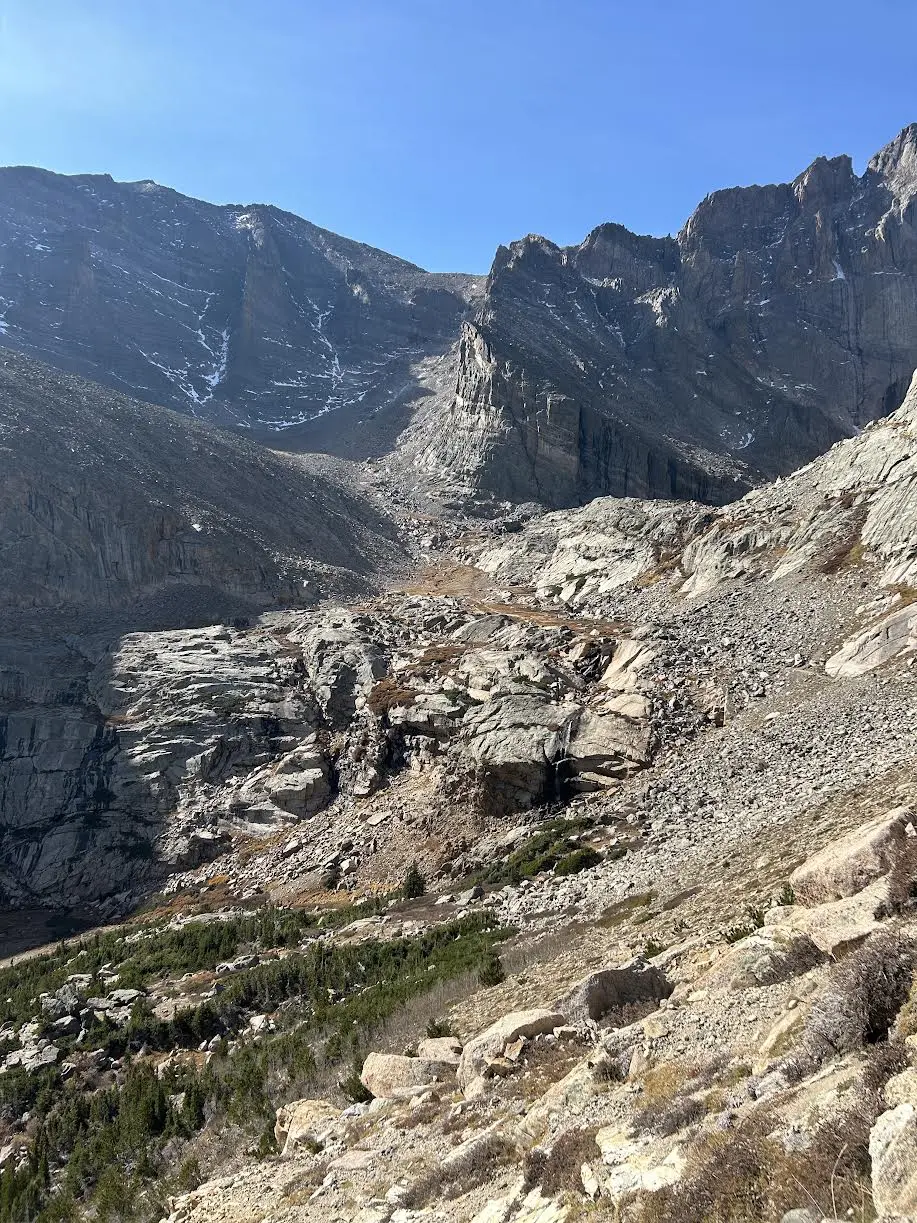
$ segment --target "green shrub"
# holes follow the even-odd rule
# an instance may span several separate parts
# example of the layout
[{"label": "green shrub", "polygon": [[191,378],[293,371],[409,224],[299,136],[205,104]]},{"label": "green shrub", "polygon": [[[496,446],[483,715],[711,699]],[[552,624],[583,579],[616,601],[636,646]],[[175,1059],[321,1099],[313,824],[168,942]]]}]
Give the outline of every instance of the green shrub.
[{"label": "green shrub", "polygon": [[372,1093],[365,1087],[360,1076],[361,1066],[359,1060],[355,1059],[350,1073],[343,1079],[339,1080],[339,1086],[346,1097],[355,1103],[367,1103],[373,1099]]},{"label": "green shrub", "polygon": [[491,987],[501,984],[505,979],[505,974],[499,957],[495,951],[491,951],[478,972],[478,979],[480,984],[485,987]]},{"label": "green shrub", "polygon": [[598,865],[602,860],[601,855],[590,847],[581,847],[559,859],[553,868],[555,875],[564,876],[569,876]]},{"label": "green shrub", "polygon": [[776,905],[782,907],[789,907],[796,904],[796,897],[795,892],[791,884],[785,880],[775,900]]},{"label": "green shrub", "polygon": [[581,850],[571,836],[583,828],[583,822],[560,818],[547,823],[515,849],[506,860],[495,864],[477,876],[481,882],[494,884],[517,883],[554,869],[561,860]]},{"label": "green shrub", "polygon": [[723,935],[726,943],[733,944],[761,929],[765,923],[765,914],[762,908],[754,906],[746,906],[746,921],[727,928]]},{"label": "green shrub", "polygon": [[416,862],[412,862],[406,874],[402,889],[402,893],[405,899],[416,899],[422,897],[426,891],[426,881]]},{"label": "green shrub", "polygon": [[[6,1223],[57,1223],[85,1216],[142,1221],[165,1214],[153,1200],[189,1156],[186,1143],[209,1121],[239,1129],[263,1153],[270,1153],[265,1138],[278,1104],[305,1095],[318,1076],[319,1050],[324,1065],[353,1063],[373,1031],[414,998],[447,980],[500,966],[493,947],[509,933],[495,928],[489,914],[471,914],[457,921],[435,926],[416,937],[338,946],[318,942],[224,978],[222,993],[166,1022],[156,1018],[144,1003],[136,1007],[124,1029],[100,1023],[91,1031],[92,1045],[124,1059],[120,1082],[90,1091],[78,1072],[63,1082],[55,1066],[30,1076],[16,1071],[0,1076],[0,1113],[13,1123],[30,1111],[31,1155],[26,1167],[0,1173],[0,1218]],[[279,1029],[254,1042],[244,1038],[231,1050],[223,1040],[206,1066],[179,1062],[159,1080],[147,1060],[135,1057],[141,1049],[191,1049],[214,1032],[235,1034],[244,1031],[251,1013],[272,1013]],[[49,1197],[48,1166],[55,1167],[59,1190]],[[270,938],[287,928],[282,921]],[[344,1085],[358,1091],[351,1076]]]},{"label": "green shrub", "polygon": [[426,1025],[426,1036],[430,1039],[449,1037],[455,1035],[449,1022],[445,1020],[435,1018],[431,1018]]}]

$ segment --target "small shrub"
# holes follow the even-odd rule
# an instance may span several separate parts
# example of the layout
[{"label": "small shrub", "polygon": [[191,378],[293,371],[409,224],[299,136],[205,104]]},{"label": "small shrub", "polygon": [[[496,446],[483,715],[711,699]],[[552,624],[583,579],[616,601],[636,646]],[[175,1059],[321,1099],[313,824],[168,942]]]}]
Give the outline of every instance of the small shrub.
[{"label": "small shrub", "polygon": [[276,1137],[274,1130],[274,1122],[268,1121],[263,1128],[259,1137],[255,1150],[256,1157],[260,1159],[265,1159],[278,1153]]},{"label": "small shrub", "polygon": [[554,875],[569,876],[598,865],[602,860],[601,855],[589,846],[579,848],[559,859],[554,867]]},{"label": "small shrub", "polygon": [[836,967],[828,984],[811,1008],[804,1035],[804,1049],[818,1064],[870,1044],[886,1040],[898,1014],[908,1000],[917,966],[917,945],[897,930],[887,930],[873,935]]},{"label": "small shrub", "polygon": [[176,1179],[178,1187],[186,1192],[198,1187],[203,1179],[197,1158],[192,1155],[184,1159],[179,1168]]},{"label": "small shrub", "polygon": [[480,969],[478,975],[479,983],[486,988],[501,984],[505,979],[505,974],[498,954],[492,951]]},{"label": "small shrub", "polygon": [[350,1074],[343,1079],[339,1080],[339,1086],[344,1095],[354,1103],[369,1103],[373,1098],[372,1093],[366,1088],[361,1079],[360,1074],[361,1067],[359,1061],[354,1061]]},{"label": "small shrub", "polygon": [[909,837],[902,851],[898,856],[889,874],[889,887],[890,901],[895,911],[902,912],[912,908],[917,904],[917,837]]},{"label": "small shrub", "polygon": [[658,999],[646,998],[634,1001],[614,1004],[604,1011],[601,1017],[602,1026],[609,1028],[618,1028],[627,1027],[647,1017],[658,1009]]},{"label": "small shrub", "polygon": [[762,908],[754,906],[746,906],[746,921],[727,928],[723,936],[727,943],[733,944],[752,934],[765,925],[765,915]]},{"label": "small shrub", "polygon": [[605,928],[613,928],[632,918],[642,909],[651,906],[657,895],[652,891],[635,894],[615,902],[605,910],[597,920],[596,924]]},{"label": "small shrub", "polygon": [[796,897],[795,892],[791,884],[787,881],[785,881],[775,899],[776,906],[783,907],[789,907],[796,904]]},{"label": "small shrub", "polygon": [[515,1155],[515,1147],[504,1135],[492,1132],[480,1136],[479,1140],[467,1147],[445,1155],[427,1174],[413,1184],[405,1204],[411,1209],[418,1209],[433,1198],[453,1199],[484,1183],[493,1175],[495,1168],[512,1160]]},{"label": "small shrub", "polygon": [[877,1113],[883,1109],[882,1093],[886,1084],[890,1078],[908,1068],[910,1064],[907,1047],[902,1040],[893,1039],[873,1046],[868,1051],[862,1078],[862,1090],[875,1107]]},{"label": "small shrub", "polygon": [[[519,845],[513,851],[504,861],[498,862],[479,875],[480,881],[493,884],[516,883],[557,868],[560,862],[582,851],[586,847],[578,847],[571,835],[582,829],[582,822],[559,817],[546,823]],[[565,869],[562,873],[576,873]],[[584,864],[576,869],[586,869]]]},{"label": "small shrub", "polygon": [[431,1018],[426,1025],[426,1036],[430,1039],[435,1039],[447,1037],[454,1035],[450,1023],[446,1020]]},{"label": "small shrub", "polygon": [[869,1180],[869,1113],[857,1111],[817,1128],[803,1150],[787,1151],[771,1132],[777,1127],[776,1118],[759,1112],[733,1131],[704,1134],[689,1152],[682,1181],[638,1200],[637,1223],[760,1223],[781,1218],[786,1212],[802,1205],[816,1208],[817,1217],[841,1215],[863,1222],[873,1217]]},{"label": "small shrub", "polygon": [[666,1135],[673,1133],[705,1113],[703,1105],[690,1096],[689,1085],[696,1072],[697,1067],[672,1063],[664,1063],[647,1071],[643,1078],[643,1090],[637,1101],[634,1118],[637,1128],[651,1130]]},{"label": "small shrub", "polygon": [[416,862],[412,862],[407,872],[402,889],[402,893],[405,899],[416,899],[422,897],[426,891],[426,881]]},{"label": "small shrub", "polygon": [[666,946],[651,938],[645,942],[642,954],[645,959],[651,959],[663,953]]}]

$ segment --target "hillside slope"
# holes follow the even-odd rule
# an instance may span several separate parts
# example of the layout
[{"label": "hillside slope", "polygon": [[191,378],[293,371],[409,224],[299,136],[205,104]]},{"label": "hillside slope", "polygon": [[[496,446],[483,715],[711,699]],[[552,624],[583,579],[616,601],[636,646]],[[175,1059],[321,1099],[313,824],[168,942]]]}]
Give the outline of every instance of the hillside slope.
[{"label": "hillside slope", "polygon": [[401,259],[326,231],[292,214],[269,206],[215,206],[150,182],[118,183],[103,175],[64,176],[29,167],[0,168],[0,337],[3,343],[147,401],[163,404],[199,418],[262,433],[295,428],[305,450],[335,446],[342,429],[354,431],[362,417],[383,409],[411,383],[410,364],[450,344],[477,284],[473,277],[430,274]]},{"label": "hillside slope", "polygon": [[94,383],[57,373],[7,349],[0,351],[0,555],[6,579],[0,592],[0,609],[114,608],[143,596],[180,591],[192,619],[206,618],[208,596],[223,604],[231,596],[251,609],[284,602],[313,602],[319,594],[356,592],[399,553],[392,524],[375,508],[302,459],[281,455],[170,411],[134,401]]}]

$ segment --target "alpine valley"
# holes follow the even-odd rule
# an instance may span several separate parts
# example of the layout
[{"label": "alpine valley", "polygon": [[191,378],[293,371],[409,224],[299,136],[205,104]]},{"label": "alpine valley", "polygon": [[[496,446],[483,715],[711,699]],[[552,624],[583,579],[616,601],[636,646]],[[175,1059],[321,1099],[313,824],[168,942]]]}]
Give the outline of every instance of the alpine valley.
[{"label": "alpine valley", "polygon": [[917,125],[910,125],[857,174],[848,157],[820,158],[790,183],[710,194],[674,237],[645,237],[605,222],[572,248],[532,234],[497,250],[489,276],[432,273],[267,205],[211,206],[155,184],[18,167],[0,170],[0,963],[0,1220],[201,1223],[770,1223],[917,1219]]}]

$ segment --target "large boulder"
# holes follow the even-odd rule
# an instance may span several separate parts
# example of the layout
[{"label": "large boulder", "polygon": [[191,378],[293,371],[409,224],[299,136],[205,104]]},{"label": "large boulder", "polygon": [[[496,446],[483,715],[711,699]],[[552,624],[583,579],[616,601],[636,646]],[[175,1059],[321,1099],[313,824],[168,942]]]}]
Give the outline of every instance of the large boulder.
[{"label": "large boulder", "polygon": [[543,799],[553,773],[553,763],[560,755],[578,706],[558,705],[540,695],[512,695],[495,699],[469,711],[463,721],[459,747],[462,756],[467,754],[483,771],[494,798],[511,810],[530,806]]},{"label": "large boulder", "polygon": [[599,785],[605,785],[645,767],[650,762],[651,731],[649,725],[611,711],[584,709],[577,720],[566,751],[568,765],[580,776]]},{"label": "large boulder", "polygon": [[617,645],[611,661],[601,678],[601,683],[610,690],[618,692],[632,692],[640,686],[641,674],[656,658],[657,650],[646,641],[627,638],[620,641]]},{"label": "large boulder", "polygon": [[283,1157],[289,1157],[298,1148],[318,1143],[322,1136],[339,1116],[339,1110],[324,1100],[303,1099],[283,1106],[277,1110],[274,1131],[276,1143]]},{"label": "large boulder", "polygon": [[907,836],[906,827],[911,817],[907,809],[899,807],[857,828],[812,856],[792,873],[790,881],[798,901],[805,905],[816,905],[854,895],[890,870],[906,844]]},{"label": "large boulder", "polygon": [[521,1038],[526,1039],[551,1032],[565,1023],[564,1015],[555,1010],[535,1009],[507,1014],[465,1045],[458,1068],[458,1083],[465,1090],[473,1081],[483,1076],[489,1062],[501,1056],[505,1048]]},{"label": "large boulder", "polygon": [[880,621],[850,638],[825,664],[826,673],[833,678],[855,677],[875,669],[893,660],[913,655],[917,650],[917,609],[911,604],[889,614]]},{"label": "large boulder", "polygon": [[263,787],[274,804],[297,818],[305,818],[314,814],[326,805],[332,793],[327,774],[327,763],[313,740],[288,753],[271,766],[263,780]]},{"label": "large boulder", "polygon": [[661,970],[638,959],[619,967],[599,970],[591,974],[574,986],[554,1004],[556,1009],[567,1017],[568,1022],[585,1027],[600,1023],[619,1008],[630,1004],[649,1001],[657,1002],[671,995],[672,986]]},{"label": "large boulder", "polygon": [[455,1037],[449,1036],[434,1038],[427,1038],[418,1043],[418,1058],[449,1064],[457,1066],[460,1062],[462,1051],[462,1043]]},{"label": "large boulder", "polygon": [[855,946],[881,928],[882,920],[889,912],[890,903],[888,881],[882,877],[852,896],[809,908],[799,905],[773,907],[765,915],[765,925],[780,930],[789,938],[795,935],[805,935],[827,956],[839,955]]},{"label": "large boulder", "polygon": [[808,934],[790,927],[765,926],[728,947],[704,976],[702,982],[704,987],[714,988],[747,989],[776,984],[806,972],[826,960],[826,955]]},{"label": "large boulder", "polygon": [[454,1079],[456,1068],[454,1063],[448,1061],[373,1052],[366,1059],[360,1076],[364,1087],[376,1097],[383,1098],[391,1097],[403,1091]]},{"label": "large boulder", "polygon": [[881,1114],[870,1132],[869,1148],[872,1167],[872,1188],[874,1204],[878,1215],[912,1218],[917,1214],[917,1110],[912,1103],[903,1103]]}]

